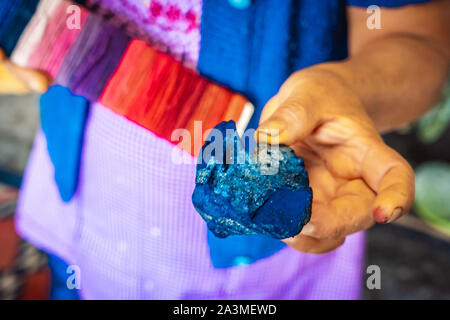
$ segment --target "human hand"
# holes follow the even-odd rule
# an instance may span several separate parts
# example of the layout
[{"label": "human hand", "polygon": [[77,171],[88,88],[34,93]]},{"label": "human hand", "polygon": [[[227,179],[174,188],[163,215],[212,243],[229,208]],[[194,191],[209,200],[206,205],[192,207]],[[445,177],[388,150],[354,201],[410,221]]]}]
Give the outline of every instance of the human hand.
[{"label": "human hand", "polygon": [[261,142],[287,144],[303,159],[310,178],[310,184],[313,191],[313,199],[311,220],[296,237],[283,240],[289,245],[300,251],[312,253],[322,253],[335,249],[343,243],[347,235],[369,228],[374,222],[387,223],[398,218],[410,209],[414,196],[414,174],[406,160],[384,143],[357,96],[334,74],[328,71],[307,69],[293,74],[283,85],[280,90],[266,105],[261,116],[261,122],[255,137]]},{"label": "human hand", "polygon": [[7,58],[4,52],[0,48],[0,94],[26,94],[32,92],[42,93],[46,91],[51,83],[50,76],[44,72],[23,67],[17,65]]}]

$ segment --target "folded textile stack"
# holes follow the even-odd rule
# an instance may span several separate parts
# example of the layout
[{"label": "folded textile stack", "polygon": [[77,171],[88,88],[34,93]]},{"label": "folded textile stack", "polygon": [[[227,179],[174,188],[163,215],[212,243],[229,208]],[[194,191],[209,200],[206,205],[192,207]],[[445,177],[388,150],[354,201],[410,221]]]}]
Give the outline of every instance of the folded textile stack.
[{"label": "folded textile stack", "polygon": [[51,16],[61,3],[61,0],[41,0],[39,3],[35,13],[22,34],[10,59],[17,65],[25,67],[27,64],[31,55],[36,49],[42,39],[47,26],[47,24]]},{"label": "folded textile stack", "polygon": [[114,71],[120,60],[130,40],[128,36],[109,23],[105,22],[104,19],[96,15],[90,15],[83,26],[83,30],[76,39],[67,54],[56,78],[56,83],[70,88],[73,93],[84,96],[91,101],[96,101],[104,88],[109,78]]},{"label": "folded textile stack", "polygon": [[[36,35],[39,39],[39,44],[34,50],[26,64],[29,67],[35,69],[39,69],[48,73],[54,78],[57,74],[65,57],[81,31],[80,29],[75,28],[73,29],[68,27],[67,23],[69,15],[67,12],[72,3],[68,1],[62,1],[50,16],[41,18],[47,21],[45,30],[42,36]],[[80,28],[82,28],[89,14],[88,10],[80,9]],[[23,36],[27,37],[27,32]]]},{"label": "folded textile stack", "polygon": [[[69,201],[76,190],[80,155],[82,147],[83,131],[88,113],[84,107],[80,111],[77,95],[89,102],[99,101],[101,105],[155,133],[194,156],[198,154],[202,145],[205,132],[222,121],[234,120],[241,131],[245,128],[253,112],[253,106],[242,96],[233,92],[202,77],[168,54],[159,51],[140,38],[131,39],[124,26],[101,14],[96,14],[65,0],[51,1],[29,1],[26,8],[15,3],[2,2],[0,6],[0,17],[13,15],[21,7],[24,11],[18,19],[13,37],[2,42],[9,49],[12,43],[18,43],[12,55],[12,61],[18,65],[47,72],[58,87],[41,99],[41,117],[47,140],[52,142],[48,146],[50,156],[55,166],[55,178],[64,201]],[[189,138],[171,138],[176,129],[183,129],[190,134]],[[54,138],[66,131],[61,127],[69,125],[78,126],[63,138]],[[0,22],[0,32],[11,30],[10,23]],[[30,2],[34,2],[35,15],[31,14]],[[68,98],[56,101],[62,95]],[[64,112],[54,112],[58,109],[64,108]],[[28,16],[29,24],[23,23]],[[79,136],[73,137],[74,131]],[[17,34],[22,34],[19,40]],[[67,159],[67,155],[74,159]]]},{"label": "folded textile stack", "polygon": [[[180,148],[196,156],[203,142],[194,143],[195,134],[194,121],[201,121],[201,135],[221,121],[230,120],[239,121],[247,103],[245,98],[203,78],[168,55],[157,51],[143,41],[134,39],[130,44],[125,53],[119,66],[107,85],[100,100],[102,104],[155,133],[165,139],[171,141],[172,132],[176,129],[183,128],[189,132],[191,137],[190,143],[181,143]],[[244,114],[243,119],[249,120],[249,116]],[[196,148],[192,149],[195,144]]]}]

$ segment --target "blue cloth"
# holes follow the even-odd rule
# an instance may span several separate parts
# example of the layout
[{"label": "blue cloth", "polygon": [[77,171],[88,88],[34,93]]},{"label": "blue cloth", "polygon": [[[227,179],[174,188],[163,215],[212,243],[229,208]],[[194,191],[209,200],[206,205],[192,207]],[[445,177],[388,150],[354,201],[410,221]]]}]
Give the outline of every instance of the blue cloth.
[{"label": "blue cloth", "polygon": [[0,1],[0,34],[12,20],[14,16],[15,12],[17,12],[22,2],[21,0],[15,1],[7,1],[4,0]]},{"label": "blue cloth", "polygon": [[46,138],[49,155],[54,166],[55,174],[55,180],[59,190],[62,199],[66,202],[70,201],[76,190],[78,182],[79,170],[85,125],[89,108],[89,103],[87,99],[83,97],[74,95],[66,88],[58,85],[50,86],[48,91],[41,96],[40,103],[41,126]]},{"label": "blue cloth", "polygon": [[13,0],[15,1],[0,0],[0,47],[4,50],[6,55],[10,56],[27,24],[32,17],[37,7],[39,0]]},{"label": "blue cloth", "polygon": [[68,288],[67,283],[68,278],[71,276],[71,272],[68,272],[68,264],[57,256],[51,254],[47,254],[48,263],[51,275],[50,298],[52,300],[79,300],[79,290],[75,288],[71,289]]},{"label": "blue cloth", "polygon": [[[425,2],[425,0],[304,0],[254,0],[248,8],[240,9],[223,0],[203,0],[201,27],[201,47],[198,64],[198,68],[201,74],[245,95],[255,105],[255,112],[249,124],[249,128],[256,128],[264,105],[277,91],[290,74],[300,69],[323,62],[343,59],[347,57],[347,37],[346,6],[350,5],[367,7],[368,5],[393,6]],[[236,238],[216,239],[209,235],[209,244],[213,263],[228,266],[234,265],[236,257],[248,256],[253,261],[267,256],[275,251],[277,240],[263,236],[236,236]],[[284,246],[279,245],[279,250]]]},{"label": "blue cloth", "polygon": [[209,229],[207,238],[210,249],[210,255],[212,263],[215,268],[226,268],[244,264],[250,264],[260,259],[267,257],[285,247],[284,243],[280,241],[268,241],[273,239],[265,236],[257,235],[252,235],[244,236],[236,235],[230,236],[225,239],[216,237]]}]

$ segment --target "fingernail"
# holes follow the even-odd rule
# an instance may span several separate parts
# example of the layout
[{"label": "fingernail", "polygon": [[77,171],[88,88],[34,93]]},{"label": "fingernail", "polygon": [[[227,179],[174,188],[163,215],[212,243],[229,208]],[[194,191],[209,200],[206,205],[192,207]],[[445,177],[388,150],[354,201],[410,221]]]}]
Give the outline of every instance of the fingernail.
[{"label": "fingernail", "polygon": [[275,129],[267,128],[268,127],[263,127],[258,129],[258,134],[261,134],[272,137],[275,137],[279,135],[279,130]]},{"label": "fingernail", "polygon": [[390,222],[396,219],[401,216],[402,212],[403,211],[401,207],[398,207],[394,209],[390,219],[389,218],[389,222]]},{"label": "fingernail", "polygon": [[315,227],[311,224],[308,224],[304,226],[301,232],[303,234],[307,234],[311,235],[314,231]]},{"label": "fingernail", "polygon": [[388,217],[386,211],[380,207],[377,207],[373,212],[373,216],[376,222],[384,224],[388,222]]},{"label": "fingernail", "polygon": [[256,132],[256,137],[259,138],[264,138],[268,136],[267,132],[266,132],[262,130],[258,129]]},{"label": "fingernail", "polygon": [[279,121],[275,120],[268,120],[270,121],[266,121],[259,126],[258,131],[262,132],[267,135],[274,136],[278,136],[280,132],[280,129],[282,125]]}]

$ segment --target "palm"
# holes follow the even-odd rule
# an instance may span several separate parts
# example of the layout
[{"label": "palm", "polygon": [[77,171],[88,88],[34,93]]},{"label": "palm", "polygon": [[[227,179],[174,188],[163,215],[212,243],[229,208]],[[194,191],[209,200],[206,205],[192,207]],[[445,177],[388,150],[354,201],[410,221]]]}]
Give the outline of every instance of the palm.
[{"label": "palm", "polygon": [[[370,227],[374,222],[371,212],[372,205],[375,198],[375,193],[365,182],[361,176],[361,155],[364,151],[357,147],[357,143],[351,139],[345,142],[337,140],[344,139],[342,128],[333,123],[321,127],[303,142],[299,142],[291,146],[298,156],[302,157],[309,175],[311,188],[313,189],[313,207],[310,225],[303,233],[313,237],[338,239],[355,232]],[[345,132],[354,137],[361,137],[355,131],[347,127]]]},{"label": "palm", "polygon": [[[293,148],[297,155],[303,158],[310,178],[310,184],[313,191],[312,219],[297,237],[284,240],[290,245],[301,251],[312,252],[324,252],[335,248],[343,243],[346,235],[368,228],[374,223],[375,219],[379,222],[387,222],[397,218],[411,206],[414,193],[414,179],[412,170],[406,161],[396,152],[384,144],[372,122],[356,99],[343,95],[331,96],[322,103],[308,105],[310,101],[320,101],[320,96],[311,95],[312,90],[300,92],[299,87],[290,88],[286,85],[282,91],[267,103],[261,116],[261,125],[257,133],[258,141],[286,144]],[[299,99],[303,94],[309,95],[309,99]]]}]

